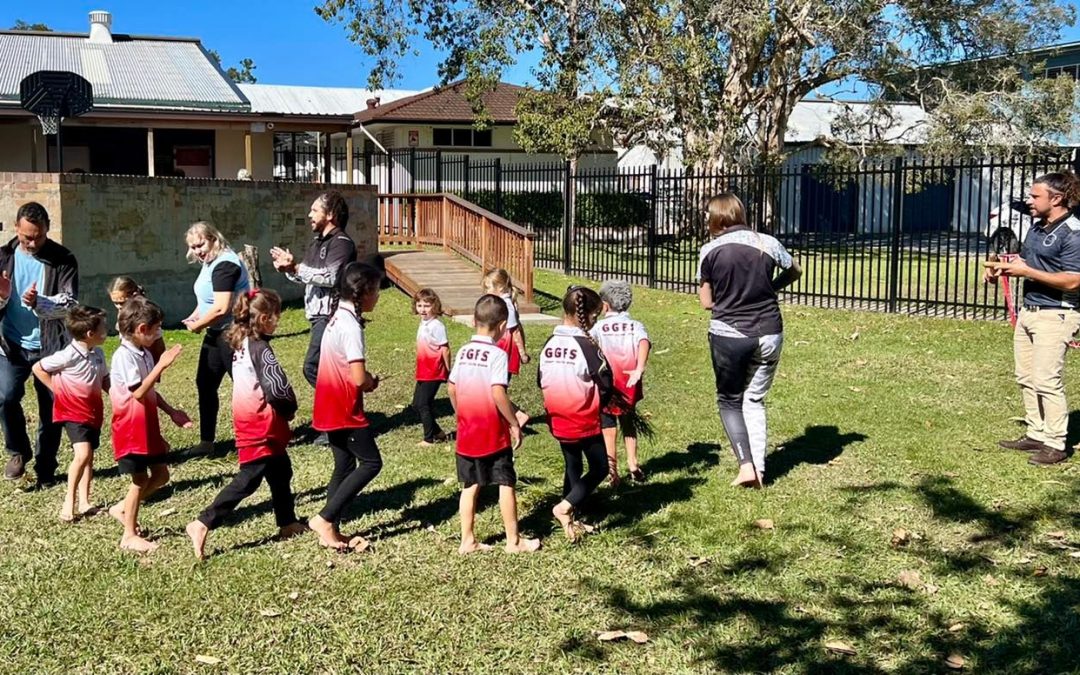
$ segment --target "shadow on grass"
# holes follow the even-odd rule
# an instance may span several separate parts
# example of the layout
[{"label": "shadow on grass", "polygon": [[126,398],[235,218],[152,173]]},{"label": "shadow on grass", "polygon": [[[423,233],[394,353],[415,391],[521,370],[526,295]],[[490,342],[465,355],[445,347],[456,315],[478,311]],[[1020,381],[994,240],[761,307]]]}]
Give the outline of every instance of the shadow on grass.
[{"label": "shadow on grass", "polygon": [[802,435],[784,442],[782,446],[768,456],[766,479],[767,483],[772,484],[801,464],[823,465],[840,456],[848,445],[866,440],[867,435],[857,432],[841,434],[836,426],[830,425],[808,426]]}]

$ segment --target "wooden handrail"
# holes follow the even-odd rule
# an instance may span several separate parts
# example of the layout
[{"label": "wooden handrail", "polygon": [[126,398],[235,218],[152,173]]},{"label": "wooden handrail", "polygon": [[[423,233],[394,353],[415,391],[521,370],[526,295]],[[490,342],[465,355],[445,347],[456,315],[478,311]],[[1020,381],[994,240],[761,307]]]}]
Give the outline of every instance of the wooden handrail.
[{"label": "wooden handrail", "polygon": [[444,193],[421,194],[407,193],[379,194],[379,240],[381,244],[398,244],[418,247],[438,246],[455,252],[480,266],[482,274],[499,267],[507,270],[514,284],[524,292],[526,301],[533,302],[534,234],[527,229],[455,195]]}]

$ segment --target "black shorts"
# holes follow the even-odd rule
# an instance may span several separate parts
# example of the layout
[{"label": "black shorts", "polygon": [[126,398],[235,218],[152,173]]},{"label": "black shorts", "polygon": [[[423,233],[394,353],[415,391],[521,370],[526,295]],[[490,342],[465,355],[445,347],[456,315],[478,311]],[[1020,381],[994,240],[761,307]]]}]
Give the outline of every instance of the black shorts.
[{"label": "black shorts", "polygon": [[128,454],[118,460],[117,465],[120,474],[129,474],[144,473],[154,465],[166,465],[165,455],[150,455]]},{"label": "black shorts", "polygon": [[618,425],[618,418],[614,415],[607,412],[601,411],[600,416],[601,429],[607,429],[616,428]]},{"label": "black shorts", "polygon": [[64,422],[64,426],[70,441],[73,445],[79,443],[89,443],[92,450],[98,449],[100,445],[100,429],[89,425],[73,422]]},{"label": "black shorts", "polygon": [[456,454],[458,479],[467,488],[477,485],[481,486],[496,485],[515,487],[517,479],[513,458],[513,454],[511,448],[507,448],[486,456],[477,458]]}]

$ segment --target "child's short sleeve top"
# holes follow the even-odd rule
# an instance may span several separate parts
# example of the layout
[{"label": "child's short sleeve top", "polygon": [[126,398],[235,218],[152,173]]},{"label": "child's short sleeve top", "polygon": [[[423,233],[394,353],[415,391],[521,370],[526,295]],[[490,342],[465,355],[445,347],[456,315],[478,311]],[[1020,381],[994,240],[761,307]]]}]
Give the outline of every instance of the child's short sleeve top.
[{"label": "child's short sleeve top", "polygon": [[446,381],[448,373],[442,354],[441,348],[449,344],[447,332],[445,326],[439,318],[434,318],[427,320],[422,320],[417,332],[416,359],[416,381]]},{"label": "child's short sleeve top", "polygon": [[110,398],[113,410],[112,424],[114,455],[117,460],[129,454],[148,455],[164,455],[167,447],[161,433],[157,410],[157,394],[152,390],[140,400],[135,399],[132,393],[152,371],[154,366],[152,355],[148,351],[137,346],[124,338],[113,356],[110,375]]},{"label": "child's short sleeve top", "polygon": [[103,383],[107,373],[104,354],[100,347],[88,350],[73,340],[67,347],[42,359],[40,363],[43,370],[53,376],[53,421],[78,423],[100,429],[103,423],[103,402],[102,397]]},{"label": "child's short sleeve top", "polygon": [[[631,318],[626,312],[613,313],[608,314],[594,325],[590,333],[599,346],[612,371],[613,385],[625,403],[634,404],[643,397],[643,389],[640,379],[635,387],[627,387],[628,373],[637,368],[638,347],[642,341],[648,342],[649,338],[644,325],[640,322]],[[613,404],[623,402],[616,400]]]},{"label": "child's short sleeve top", "polygon": [[333,431],[341,429],[361,428],[370,426],[363,409],[363,394],[352,379],[350,363],[366,361],[364,333],[352,303],[341,301],[337,310],[331,319],[322,338],[319,364],[316,382],[312,426],[319,431]]},{"label": "child's short sleeve top", "polygon": [[457,417],[456,450],[458,454],[468,457],[484,457],[510,447],[509,424],[498,411],[492,392],[492,386],[507,386],[509,381],[507,355],[486,336],[474,336],[471,341],[462,346],[458,351],[448,379],[456,388],[456,411]]}]

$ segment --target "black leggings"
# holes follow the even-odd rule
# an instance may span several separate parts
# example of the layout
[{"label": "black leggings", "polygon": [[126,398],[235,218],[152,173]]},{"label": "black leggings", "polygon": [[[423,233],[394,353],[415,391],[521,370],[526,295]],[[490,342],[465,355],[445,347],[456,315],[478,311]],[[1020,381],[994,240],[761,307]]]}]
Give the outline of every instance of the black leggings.
[{"label": "black leggings", "polygon": [[221,490],[211,505],[202,512],[197,519],[209,529],[213,529],[219,526],[224,518],[231,513],[241,501],[255,492],[264,478],[269,486],[273,508],[277,525],[281,528],[298,522],[294,508],[294,496],[291,489],[291,480],[293,473],[290,459],[287,454],[280,454],[243,464],[231,483]]},{"label": "black leggings", "polygon": [[[603,436],[598,435],[572,441],[560,441],[565,464],[563,496],[576,510],[590,494],[595,490],[608,474],[608,461]],[[588,464],[588,471],[584,472],[584,459]]]},{"label": "black leggings", "polygon": [[441,434],[441,430],[435,418],[434,409],[434,401],[442,381],[417,381],[414,392],[413,405],[419,415],[423,429],[424,440],[428,442],[435,442],[437,436]]},{"label": "black leggings", "polygon": [[365,486],[378,475],[382,467],[382,459],[370,427],[355,429],[345,429],[328,432],[329,445],[333,453],[335,466],[331,479],[327,487],[327,503],[319,515],[328,522],[337,523],[342,513]]},{"label": "black leggings", "polygon": [[200,441],[213,442],[216,438],[216,430],[219,407],[218,391],[225,375],[231,376],[233,351],[225,339],[222,331],[206,331],[201,348],[195,382],[198,394]]}]

